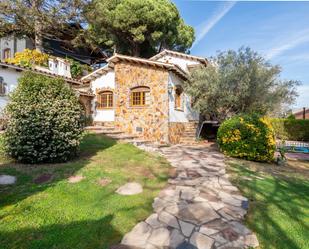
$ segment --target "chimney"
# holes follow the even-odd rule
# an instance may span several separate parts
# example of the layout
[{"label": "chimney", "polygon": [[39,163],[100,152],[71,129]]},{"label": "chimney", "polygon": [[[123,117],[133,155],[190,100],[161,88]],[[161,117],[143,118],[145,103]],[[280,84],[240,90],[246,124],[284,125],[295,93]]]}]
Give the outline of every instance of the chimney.
[{"label": "chimney", "polygon": [[303,107],[303,119],[306,119],[306,109],[307,108]]}]

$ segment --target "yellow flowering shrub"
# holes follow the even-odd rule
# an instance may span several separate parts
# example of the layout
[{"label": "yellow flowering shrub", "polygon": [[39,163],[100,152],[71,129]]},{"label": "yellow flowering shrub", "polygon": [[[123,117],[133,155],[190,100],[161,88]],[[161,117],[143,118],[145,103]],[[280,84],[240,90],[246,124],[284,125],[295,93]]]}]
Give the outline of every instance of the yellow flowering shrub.
[{"label": "yellow flowering shrub", "polygon": [[264,161],[268,162],[274,160],[275,144],[275,139],[274,132],[273,128],[269,119],[265,117],[261,117],[254,114],[250,115],[237,116],[227,120],[223,122],[218,130],[217,141],[220,147],[221,151],[230,156],[235,157],[243,158],[248,160],[259,161]]},{"label": "yellow flowering shrub", "polygon": [[10,58],[5,60],[5,62],[11,63],[17,65],[19,65],[25,67],[32,67],[33,65],[46,66],[47,66],[49,56],[47,54],[41,53],[36,50],[35,50],[26,49],[21,52],[19,52],[15,53],[14,58]]}]

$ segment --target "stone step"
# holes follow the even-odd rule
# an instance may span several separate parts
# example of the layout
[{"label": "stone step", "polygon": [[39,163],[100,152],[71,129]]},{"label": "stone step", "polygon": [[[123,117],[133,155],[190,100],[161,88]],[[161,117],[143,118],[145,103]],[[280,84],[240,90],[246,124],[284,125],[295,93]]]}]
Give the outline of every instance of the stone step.
[{"label": "stone step", "polygon": [[191,133],[185,132],[181,135],[185,137],[186,136],[190,136],[188,137],[195,136],[196,136],[196,133],[194,132],[189,132]]},{"label": "stone step", "polygon": [[181,138],[180,141],[194,141],[197,139],[193,138]]},{"label": "stone step", "polygon": [[110,131],[115,130],[115,127],[110,126],[110,127],[105,126],[101,126],[97,125],[98,126],[89,126],[85,127],[85,130],[92,131]]},{"label": "stone step", "polygon": [[196,129],[198,127],[194,125],[185,125],[185,128],[189,128]]},{"label": "stone step", "polygon": [[87,126],[83,129],[88,130],[100,130],[104,127],[102,126]]},{"label": "stone step", "polygon": [[136,146],[145,145],[147,145],[151,143],[151,142],[150,140],[136,139],[132,139],[130,140],[125,141],[129,143],[130,143]]},{"label": "stone step", "polygon": [[106,136],[111,135],[115,135],[124,134],[124,132],[119,130],[101,130],[100,132],[103,134],[108,135]]},{"label": "stone step", "polygon": [[191,128],[186,127],[185,130],[186,131],[195,131],[197,129],[195,127],[191,127]]},{"label": "stone step", "polygon": [[195,143],[196,141],[196,139],[194,138],[181,138],[180,141],[181,144],[191,143]]},{"label": "stone step", "polygon": [[195,136],[196,132],[191,132],[185,131],[183,134],[183,136]]}]

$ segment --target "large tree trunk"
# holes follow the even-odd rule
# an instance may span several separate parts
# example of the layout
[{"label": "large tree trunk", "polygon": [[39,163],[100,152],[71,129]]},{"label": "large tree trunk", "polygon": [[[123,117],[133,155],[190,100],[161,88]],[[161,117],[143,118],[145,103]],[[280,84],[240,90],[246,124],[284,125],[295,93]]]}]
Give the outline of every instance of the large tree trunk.
[{"label": "large tree trunk", "polygon": [[139,44],[137,44],[133,42],[131,43],[132,45],[132,49],[131,47],[132,55],[132,56],[137,57],[141,56],[140,55],[140,49]]},{"label": "large tree trunk", "polygon": [[35,39],[35,47],[37,51],[42,53],[43,51],[43,37],[42,33],[43,29],[43,26],[40,20],[40,1],[36,0],[32,0],[32,5],[33,13],[36,13],[34,18]]},{"label": "large tree trunk", "polygon": [[36,21],[35,26],[35,47],[37,51],[43,53],[43,42],[42,27],[40,22]]}]

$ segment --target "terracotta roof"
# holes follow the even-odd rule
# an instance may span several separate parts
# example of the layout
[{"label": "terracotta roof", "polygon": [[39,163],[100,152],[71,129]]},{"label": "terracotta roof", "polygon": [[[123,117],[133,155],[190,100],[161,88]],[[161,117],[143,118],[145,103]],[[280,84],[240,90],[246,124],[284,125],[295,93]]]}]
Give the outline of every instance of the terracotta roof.
[{"label": "terracotta roof", "polygon": [[195,56],[170,50],[163,50],[163,51],[152,57],[148,60],[152,60],[155,61],[161,58],[166,55],[172,55],[178,57],[187,59],[197,61],[201,63],[206,65],[208,64],[208,60],[206,58]]},{"label": "terracotta roof", "polygon": [[50,73],[36,69],[33,69],[16,65],[14,64],[4,62],[0,62],[0,66],[3,68],[9,68],[14,69],[17,71],[27,71],[34,72],[39,74],[48,76],[52,77],[56,77],[61,78],[67,82],[71,83],[72,84],[82,85],[83,83],[82,81],[67,77],[51,73]]},{"label": "terracotta roof", "polygon": [[156,67],[165,69],[169,71],[173,71],[174,72],[183,78],[187,79],[187,73],[178,66],[170,63],[160,62],[147,59],[140,58],[136,57],[127,56],[118,54],[116,54],[108,59],[107,58],[108,63],[112,65],[113,67],[113,64],[118,62],[119,61],[125,61],[132,62],[140,64],[143,64]]},{"label": "terracotta roof", "polygon": [[[303,114],[303,110],[304,112],[303,107],[302,109],[293,111],[292,113],[295,114]],[[306,108],[305,109],[305,113],[309,113],[309,107],[308,107]]]},{"label": "terracotta roof", "polygon": [[187,73],[182,69],[178,66],[173,64],[155,61],[152,60],[135,57],[118,54],[115,54],[107,60],[108,64],[103,67],[98,69],[95,71],[83,77],[81,80],[86,82],[96,78],[102,75],[103,75],[109,71],[114,68],[114,64],[120,61],[126,61],[128,62],[140,64],[147,65],[159,68],[162,68],[173,72],[182,78],[187,79]]}]

